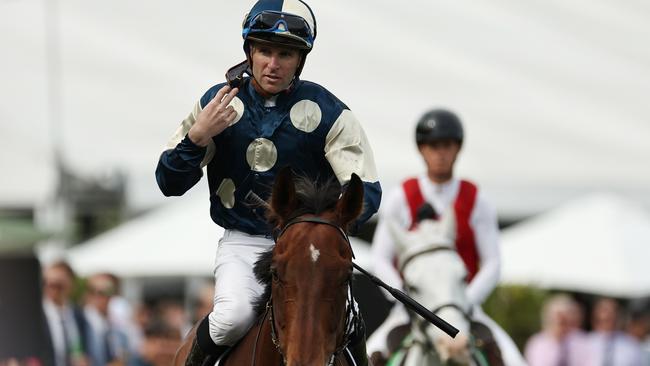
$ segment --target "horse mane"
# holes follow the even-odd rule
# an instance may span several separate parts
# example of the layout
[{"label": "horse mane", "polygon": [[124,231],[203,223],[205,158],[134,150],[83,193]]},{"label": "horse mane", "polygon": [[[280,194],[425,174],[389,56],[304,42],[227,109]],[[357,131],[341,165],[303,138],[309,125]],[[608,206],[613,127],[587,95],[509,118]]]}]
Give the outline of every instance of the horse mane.
[{"label": "horse mane", "polygon": [[[337,179],[333,177],[326,180],[318,179],[311,179],[305,176],[297,176],[294,181],[296,189],[296,196],[298,203],[297,208],[288,215],[289,218],[293,218],[308,214],[317,215],[334,210],[341,194],[341,186]],[[271,295],[271,276],[270,269],[273,253],[273,247],[267,251],[260,254],[254,266],[254,273],[258,282],[265,287],[263,294],[253,301],[254,312],[259,315],[263,314]],[[267,219],[273,229],[278,229],[278,225],[282,225],[284,219],[271,209],[267,213]]]},{"label": "horse mane", "polygon": [[258,282],[264,286],[264,291],[258,298],[254,299],[252,303],[255,314],[260,315],[264,313],[268,302],[271,296],[271,274],[270,270],[273,253],[273,247],[267,251],[260,253],[254,267],[254,273]]}]

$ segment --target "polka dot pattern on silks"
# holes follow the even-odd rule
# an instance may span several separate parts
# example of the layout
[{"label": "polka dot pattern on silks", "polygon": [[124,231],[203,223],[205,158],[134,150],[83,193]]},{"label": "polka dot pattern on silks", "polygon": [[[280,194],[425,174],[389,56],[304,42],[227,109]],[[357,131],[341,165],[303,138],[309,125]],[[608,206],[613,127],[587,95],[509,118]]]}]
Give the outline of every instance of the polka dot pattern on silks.
[{"label": "polka dot pattern on silks", "polygon": [[264,138],[257,138],[250,143],[246,152],[246,159],[251,169],[256,172],[265,172],[271,169],[277,163],[277,149],[273,142]]},{"label": "polka dot pattern on silks", "polygon": [[320,124],[322,117],[322,112],[318,104],[310,100],[305,99],[294,104],[290,111],[290,118],[291,122],[297,129],[307,133],[314,131]]},{"label": "polka dot pattern on silks", "polygon": [[218,188],[216,193],[220,200],[223,206],[229,209],[233,208],[235,203],[235,198],[234,193],[236,188],[233,180],[227,178],[223,179]]},{"label": "polka dot pattern on silks", "polygon": [[234,121],[230,124],[231,126],[237,123],[242,117],[244,113],[245,109],[244,104],[241,99],[237,98],[239,97],[234,97],[229,104],[229,106],[233,106],[235,110],[237,115]]}]

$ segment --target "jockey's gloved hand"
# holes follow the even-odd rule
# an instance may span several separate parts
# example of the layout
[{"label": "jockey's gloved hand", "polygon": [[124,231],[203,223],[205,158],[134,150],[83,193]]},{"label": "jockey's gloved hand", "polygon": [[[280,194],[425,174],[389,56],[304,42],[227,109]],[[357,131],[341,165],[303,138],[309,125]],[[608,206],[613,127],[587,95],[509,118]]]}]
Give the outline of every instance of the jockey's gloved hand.
[{"label": "jockey's gloved hand", "polygon": [[418,209],[416,215],[416,222],[418,223],[426,219],[437,219],[438,215],[432,205],[426,202],[425,201]]}]

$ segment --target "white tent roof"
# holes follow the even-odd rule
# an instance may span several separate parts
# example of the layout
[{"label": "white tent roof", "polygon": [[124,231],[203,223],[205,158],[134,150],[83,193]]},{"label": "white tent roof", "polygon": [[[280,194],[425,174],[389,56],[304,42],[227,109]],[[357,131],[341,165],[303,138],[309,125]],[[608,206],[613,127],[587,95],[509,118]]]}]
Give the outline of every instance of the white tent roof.
[{"label": "white tent roof", "polygon": [[650,257],[650,214],[636,204],[614,195],[602,193],[590,195],[570,202],[546,213],[504,230],[502,237],[502,249],[503,267],[502,282],[537,286],[545,288],[562,289],[625,297],[640,297],[650,295],[650,267],[647,262]]},{"label": "white tent roof", "polygon": [[105,271],[111,272],[123,277],[135,277],[168,275],[209,276],[212,270],[216,246],[224,231],[212,222],[209,215],[209,203],[204,195],[194,194],[190,197],[185,197],[123,224],[118,227],[73,248],[68,253],[68,259],[75,270],[84,275]]},{"label": "white tent roof", "polygon": [[[69,250],[67,256],[74,269],[82,275],[106,271],[113,273],[123,278],[169,276],[211,276],[217,244],[223,233],[223,229],[214,224],[209,217],[209,202],[205,197],[204,192],[196,192],[188,197],[184,197],[135,219]],[[370,269],[369,243],[356,238],[351,239],[357,263],[366,269]]]},{"label": "white tent roof", "polygon": [[[385,187],[393,186],[405,175],[417,173],[423,168],[412,142],[414,122],[427,107],[444,106],[457,110],[466,123],[467,137],[458,172],[481,182],[504,215],[530,214],[548,208],[586,188],[613,189],[650,204],[649,144],[650,128],[650,49],[646,46],[650,30],[650,6],[643,2],[621,2],[616,0],[533,2],[510,1],[495,2],[411,0],[407,3],[371,0],[311,0],[319,25],[318,38],[303,73],[304,78],[322,83],[348,104],[361,120],[374,147],[379,173]],[[242,59],[240,21],[253,1],[137,1],[25,0],[0,2],[0,48],[6,50],[0,62],[0,145],[6,153],[0,157],[0,204],[33,203],[54,189],[52,146],[58,140],[66,162],[81,172],[98,174],[117,166],[128,173],[130,204],[141,209],[162,202],[152,175],[159,154],[172,132],[207,88],[222,80],[226,69]],[[54,126],[48,96],[48,69],[60,80],[58,124]],[[45,28],[45,4],[56,10],[56,27]],[[47,64],[48,46],[58,45],[58,63]]]}]

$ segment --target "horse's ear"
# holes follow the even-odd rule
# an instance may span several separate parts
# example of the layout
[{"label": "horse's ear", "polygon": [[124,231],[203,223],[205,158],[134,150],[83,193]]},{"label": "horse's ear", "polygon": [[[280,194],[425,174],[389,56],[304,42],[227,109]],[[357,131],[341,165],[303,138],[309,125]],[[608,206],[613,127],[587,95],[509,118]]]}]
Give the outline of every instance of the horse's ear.
[{"label": "horse's ear", "polygon": [[363,184],[359,176],[353,173],[344,193],[337,203],[336,210],[340,225],[345,228],[362,213],[363,206],[363,201],[364,191]]},{"label": "horse's ear", "polygon": [[272,212],[282,220],[286,220],[290,214],[294,211],[297,205],[296,189],[295,188],[294,175],[290,167],[283,167],[276,176],[272,192],[270,205]]}]

